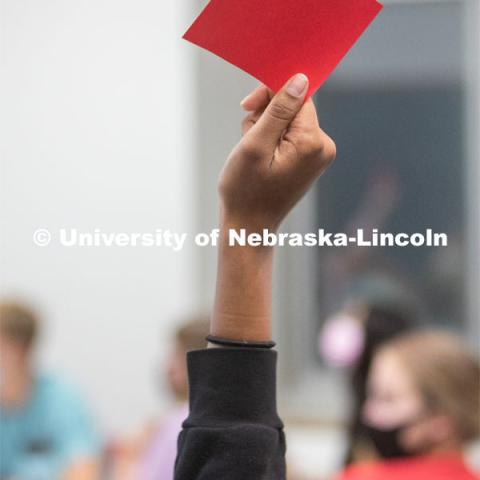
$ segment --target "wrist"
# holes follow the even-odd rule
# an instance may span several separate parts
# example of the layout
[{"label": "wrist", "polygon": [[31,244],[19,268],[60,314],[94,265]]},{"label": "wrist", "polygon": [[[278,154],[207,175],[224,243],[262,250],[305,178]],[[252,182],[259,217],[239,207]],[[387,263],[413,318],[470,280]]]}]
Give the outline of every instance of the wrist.
[{"label": "wrist", "polygon": [[274,233],[278,231],[281,221],[272,218],[272,216],[264,212],[233,212],[222,205],[220,208],[220,213],[219,217],[220,221],[220,229],[225,235],[231,230],[239,231],[244,230],[246,234],[257,233],[261,233],[265,230]]},{"label": "wrist", "polygon": [[[244,268],[250,265],[253,268],[263,268],[273,262],[274,250],[274,246],[264,245],[262,242],[259,231],[243,226],[231,223],[225,224],[220,225],[219,242],[219,253],[220,259],[231,259],[238,264],[242,264]],[[255,237],[253,241],[251,237]]]},{"label": "wrist", "polygon": [[246,259],[251,258],[254,262],[264,261],[261,259],[271,260],[274,253],[274,245],[265,240],[267,235],[276,231],[264,225],[256,224],[249,222],[240,222],[236,220],[225,219],[220,222],[219,244],[221,254],[227,254],[232,251],[232,255],[237,255],[242,258]]},{"label": "wrist", "polygon": [[273,264],[273,247],[230,246],[228,242],[228,232],[230,228],[240,228],[237,223],[223,222],[220,231],[220,238],[217,281],[217,292],[210,333],[215,336],[233,340],[266,342],[271,340],[271,283]]}]

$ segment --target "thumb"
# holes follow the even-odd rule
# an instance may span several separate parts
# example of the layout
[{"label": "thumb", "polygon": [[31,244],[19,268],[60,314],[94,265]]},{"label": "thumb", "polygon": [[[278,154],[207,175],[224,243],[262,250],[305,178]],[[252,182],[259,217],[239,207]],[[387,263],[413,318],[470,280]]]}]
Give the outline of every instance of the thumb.
[{"label": "thumb", "polygon": [[305,74],[297,74],[289,80],[279,92],[275,95],[258,121],[255,126],[256,134],[262,137],[263,141],[270,143],[276,146],[285,131],[302,108],[309,85],[309,81]]}]

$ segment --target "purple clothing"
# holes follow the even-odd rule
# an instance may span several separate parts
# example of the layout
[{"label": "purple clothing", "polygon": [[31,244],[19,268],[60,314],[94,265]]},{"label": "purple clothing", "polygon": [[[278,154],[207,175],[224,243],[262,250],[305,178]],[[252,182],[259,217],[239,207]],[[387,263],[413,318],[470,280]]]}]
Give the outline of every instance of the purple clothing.
[{"label": "purple clothing", "polygon": [[140,475],[140,480],[173,480],[174,476],[174,467],[177,451],[177,444],[178,436],[181,431],[183,422],[188,415],[188,404],[184,404],[174,409],[168,414],[167,418],[162,421],[147,450],[141,462]]}]

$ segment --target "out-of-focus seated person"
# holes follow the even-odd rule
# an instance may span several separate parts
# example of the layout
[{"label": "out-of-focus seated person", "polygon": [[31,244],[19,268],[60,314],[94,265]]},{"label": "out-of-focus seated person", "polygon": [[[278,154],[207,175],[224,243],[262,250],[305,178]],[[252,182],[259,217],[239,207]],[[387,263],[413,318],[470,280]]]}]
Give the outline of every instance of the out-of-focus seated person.
[{"label": "out-of-focus seated person", "polygon": [[39,328],[39,323],[34,313],[22,305],[12,302],[0,302],[0,478],[20,480],[89,480],[97,478],[97,456],[99,445],[91,420],[80,398],[72,388],[55,378],[38,373],[33,364],[33,352]]},{"label": "out-of-focus seated person", "polygon": [[362,410],[367,394],[367,382],[374,354],[384,343],[412,329],[415,325],[414,316],[410,314],[411,307],[394,301],[374,302],[356,300],[346,304],[343,308],[328,319],[320,337],[321,352],[327,363],[332,366],[344,368],[349,371],[352,410],[348,428],[348,442],[345,460],[345,466],[349,465],[357,460],[363,460],[365,456],[369,456],[371,450],[371,444],[364,442],[365,433],[363,431]]},{"label": "out-of-focus seated person", "polygon": [[192,319],[176,332],[175,341],[166,370],[166,375],[168,383],[176,404],[164,419],[160,422],[156,431],[142,456],[139,480],[173,480],[174,466],[176,457],[178,436],[181,430],[181,425],[188,415],[188,378],[186,362],[186,354],[190,351],[205,348],[209,327],[209,321],[207,317]]},{"label": "out-of-focus seated person", "polygon": [[205,315],[198,315],[188,319],[176,330],[173,343],[165,366],[160,369],[166,382],[173,399],[172,407],[152,426],[152,422],[138,435],[134,438],[119,441],[113,446],[111,476],[115,480],[173,480],[174,466],[177,453],[177,443],[182,424],[188,415],[188,378],[186,360],[186,355],[189,351],[202,349],[206,347],[206,337],[209,331],[209,318]]},{"label": "out-of-focus seated person", "polygon": [[467,445],[479,437],[480,425],[480,363],[455,336],[445,332],[431,331],[405,334],[387,343],[378,350],[374,357],[368,383],[367,399],[363,409],[363,420],[370,440],[378,453],[378,460],[359,463],[349,468],[339,476],[339,480],[472,480],[480,478],[465,462],[464,452]]}]

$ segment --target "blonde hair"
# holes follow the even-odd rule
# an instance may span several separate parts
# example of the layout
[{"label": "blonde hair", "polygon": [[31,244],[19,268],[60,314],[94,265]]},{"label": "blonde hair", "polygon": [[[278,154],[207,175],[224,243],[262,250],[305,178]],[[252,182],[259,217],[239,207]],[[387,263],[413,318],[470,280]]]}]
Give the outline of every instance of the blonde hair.
[{"label": "blonde hair", "polygon": [[467,442],[476,438],[480,435],[480,364],[478,359],[473,355],[459,338],[452,334],[442,331],[425,331],[403,335],[389,342],[382,349],[387,349],[397,354],[412,376],[413,380],[423,397],[427,405],[435,411],[446,415],[453,420],[458,435],[463,442]]}]

